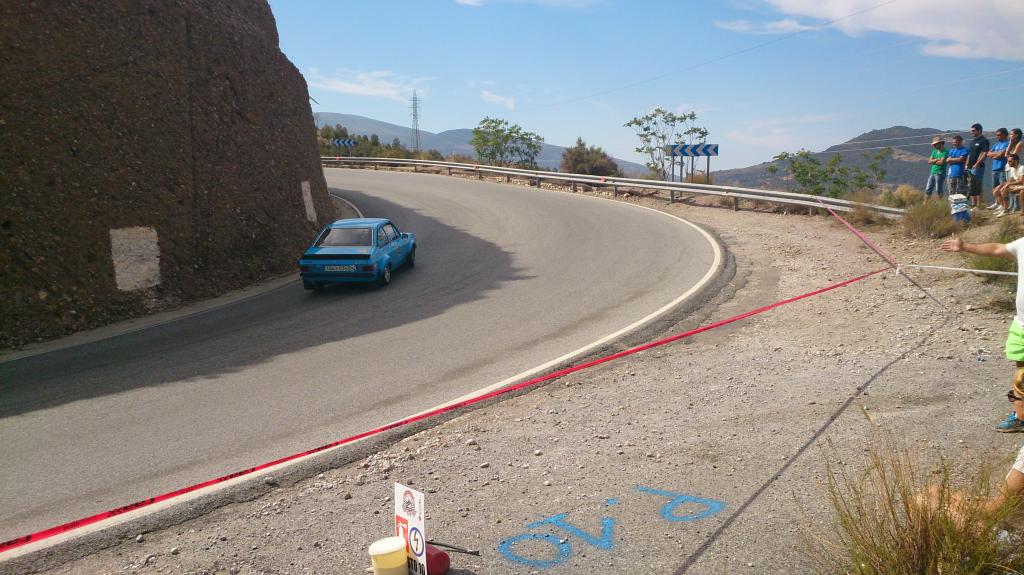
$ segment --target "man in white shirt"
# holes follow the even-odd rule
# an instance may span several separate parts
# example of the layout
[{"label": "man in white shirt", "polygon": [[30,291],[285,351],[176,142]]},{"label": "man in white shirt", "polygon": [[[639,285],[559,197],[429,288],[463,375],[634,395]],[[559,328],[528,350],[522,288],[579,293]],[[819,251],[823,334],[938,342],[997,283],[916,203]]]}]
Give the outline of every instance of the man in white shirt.
[{"label": "man in white shirt", "polygon": [[[977,255],[1008,258],[1016,261],[1018,270],[1024,270],[1024,237],[1007,244],[993,243],[971,244],[965,242],[954,234],[950,239],[945,240],[940,247],[943,251],[972,253]],[[1005,346],[1005,354],[1008,359],[1015,361],[1018,368],[1024,367],[1024,273],[1018,275],[1016,294],[1016,313],[1010,326],[1007,340]],[[1016,412],[1011,412],[1003,421],[996,425],[995,430],[1002,432],[1019,432],[1024,431],[1024,420],[1018,419]],[[1019,165],[1019,157],[1015,163]]]},{"label": "man in white shirt", "polygon": [[[1024,167],[1020,163],[1020,157],[1016,154],[1009,154],[1006,159],[1006,166],[1004,170],[1005,178],[1005,182],[996,187],[993,191],[999,197],[1008,198],[1014,194],[1020,194],[1024,197]],[[1003,216],[1005,212],[997,214],[997,218]]]}]

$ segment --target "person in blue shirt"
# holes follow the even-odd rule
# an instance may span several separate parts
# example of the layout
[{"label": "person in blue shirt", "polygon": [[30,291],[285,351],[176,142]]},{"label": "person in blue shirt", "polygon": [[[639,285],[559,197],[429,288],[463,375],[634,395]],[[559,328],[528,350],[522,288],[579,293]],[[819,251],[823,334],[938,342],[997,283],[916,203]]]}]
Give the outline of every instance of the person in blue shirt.
[{"label": "person in blue shirt", "polygon": [[[1008,130],[1005,128],[1000,128],[996,130],[996,142],[992,143],[989,150],[984,156],[992,160],[992,185],[993,195],[996,188],[1005,183],[1005,168],[1009,144],[1008,137]],[[998,199],[996,203],[988,208],[1000,207],[1003,211],[1007,210],[1005,205],[999,206],[995,204],[999,204]]]},{"label": "person in blue shirt", "polygon": [[952,138],[952,146],[946,159],[948,192],[950,195],[955,194],[964,194],[966,189],[964,178],[965,168],[965,164],[969,153],[967,148],[963,146],[963,137],[955,134]]}]

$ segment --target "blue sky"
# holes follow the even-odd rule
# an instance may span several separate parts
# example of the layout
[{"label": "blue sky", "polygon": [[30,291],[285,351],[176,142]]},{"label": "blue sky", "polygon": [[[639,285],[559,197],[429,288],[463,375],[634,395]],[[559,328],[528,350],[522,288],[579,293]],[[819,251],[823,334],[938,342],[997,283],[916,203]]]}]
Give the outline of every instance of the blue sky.
[{"label": "blue sky", "polygon": [[549,144],[572,145],[578,136],[620,158],[641,162],[635,134],[622,124],[659,106],[675,112],[697,111],[699,124],[710,129],[709,142],[721,144],[712,169],[740,167],[768,160],[779,151],[819,150],[869,130],[898,125],[964,130],[975,121],[987,127],[1024,127],[1024,0],[717,0],[637,1],[593,0],[452,0],[384,1],[270,0],[279,30],[281,48],[307,79],[314,111],[356,114],[405,126],[411,125],[410,98],[415,88],[421,100],[420,128],[431,132],[474,127],[484,116],[499,117],[542,135]]}]

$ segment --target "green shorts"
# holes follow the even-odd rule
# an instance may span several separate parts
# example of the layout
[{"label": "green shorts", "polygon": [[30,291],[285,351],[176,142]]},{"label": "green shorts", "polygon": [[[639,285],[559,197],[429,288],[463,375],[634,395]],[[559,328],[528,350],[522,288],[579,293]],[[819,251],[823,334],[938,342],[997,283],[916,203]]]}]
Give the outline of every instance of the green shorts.
[{"label": "green shorts", "polygon": [[1024,327],[1015,320],[1011,324],[1005,346],[1005,356],[1010,360],[1020,362],[1024,362]]}]

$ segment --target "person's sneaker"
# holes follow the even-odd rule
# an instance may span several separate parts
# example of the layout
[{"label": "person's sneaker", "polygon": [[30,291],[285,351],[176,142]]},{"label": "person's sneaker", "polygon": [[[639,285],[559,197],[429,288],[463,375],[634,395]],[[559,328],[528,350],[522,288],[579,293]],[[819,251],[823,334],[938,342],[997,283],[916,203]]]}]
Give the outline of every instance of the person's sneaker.
[{"label": "person's sneaker", "polygon": [[995,431],[1007,433],[1018,432],[1024,431],[1024,422],[1018,419],[1015,412],[1011,412],[1004,420],[995,426]]},{"label": "person's sneaker", "polygon": [[994,203],[988,206],[987,205],[987,209],[995,209],[1000,206],[997,204],[999,203]]},{"label": "person's sneaker", "polygon": [[995,213],[995,217],[1001,217],[1005,216],[1007,212],[1002,208],[999,208]]}]

